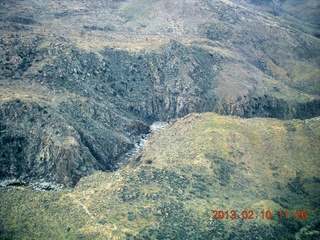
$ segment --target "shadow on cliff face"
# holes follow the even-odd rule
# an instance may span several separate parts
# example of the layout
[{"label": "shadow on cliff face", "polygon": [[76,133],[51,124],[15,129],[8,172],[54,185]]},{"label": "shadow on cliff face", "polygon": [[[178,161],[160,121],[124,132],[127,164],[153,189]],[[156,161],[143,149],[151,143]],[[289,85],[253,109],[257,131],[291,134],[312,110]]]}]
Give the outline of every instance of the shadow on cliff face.
[{"label": "shadow on cliff face", "polygon": [[[225,75],[221,71],[227,61],[238,61],[218,52],[208,51],[198,46],[186,46],[176,41],[171,41],[159,50],[147,53],[134,53],[106,48],[101,52],[102,58],[93,53],[88,53],[67,45],[53,45],[34,53],[37,57],[28,57],[35,60],[41,56],[45,59],[51,59],[49,63],[42,64],[40,69],[33,71],[31,65],[19,73],[36,86],[31,92],[35,93],[45,85],[52,95],[23,100],[18,99],[4,102],[1,106],[1,118],[2,126],[1,139],[2,143],[1,154],[2,168],[1,173],[2,179],[16,179],[23,181],[44,181],[73,187],[81,177],[90,174],[96,170],[113,171],[120,157],[133,148],[139,135],[149,132],[149,125],[155,121],[168,121],[174,118],[182,117],[192,112],[200,112],[213,111],[223,115],[237,115],[241,117],[270,117],[284,119],[300,118],[304,119],[320,115],[320,101],[316,99],[303,101],[286,99],[286,94],[280,99],[281,89],[264,95],[258,78],[252,82],[253,86],[242,87],[239,91],[235,88],[230,89],[236,96],[222,97],[229,94],[227,89],[221,91],[221,84],[236,86],[241,79],[229,84],[227,77],[224,82],[220,78]],[[5,70],[14,71],[19,67]],[[21,82],[22,86],[29,81]],[[35,44],[40,44],[38,39]],[[66,50],[69,54],[65,55]]]},{"label": "shadow on cliff face", "polygon": [[[1,167],[0,172],[2,186],[14,183],[29,183],[39,188],[47,187],[48,183],[52,183],[52,189],[59,188],[63,186],[74,187],[81,177],[91,174],[96,170],[112,171],[119,157],[134,147],[136,139],[139,135],[149,131],[149,126],[137,120],[131,120],[118,116],[111,111],[102,111],[101,106],[91,103],[83,103],[69,99],[67,103],[62,102],[58,111],[49,105],[43,105],[35,99],[24,100],[16,99],[2,104],[0,110],[0,120],[1,124],[0,141],[1,145],[0,158]],[[78,104],[82,105],[81,110]],[[39,182],[38,186],[35,182]]]},{"label": "shadow on cliff face", "polygon": [[[96,170],[113,171],[119,159],[134,147],[139,135],[147,133],[151,124],[156,121],[168,121],[195,112],[214,112],[224,115],[234,115],[247,118],[256,117],[267,117],[283,119],[305,119],[320,116],[320,105],[318,85],[318,41],[294,21],[282,17],[274,18],[259,7],[265,3],[271,4],[280,1],[249,1],[258,5],[252,10],[213,1],[203,1],[200,5],[189,3],[195,9],[194,24],[189,26],[188,7],[179,8],[179,4],[159,9],[166,10],[158,16],[157,21],[163,20],[164,25],[153,25],[146,16],[153,16],[151,11],[140,19],[124,19],[122,11],[116,6],[124,1],[111,1],[117,5],[101,1],[88,1],[81,6],[70,2],[65,4],[41,1],[23,3],[29,5],[20,12],[15,1],[3,3],[1,24],[0,79],[5,89],[0,89],[1,96],[0,117],[1,130],[0,135],[1,141],[0,156],[2,164],[0,178],[24,181],[44,181],[74,186],[82,176],[86,176]],[[123,39],[123,33],[132,27],[149,37],[144,39],[128,33],[134,39]],[[175,36],[179,21],[181,22],[180,37]],[[171,15],[171,10],[175,11],[180,20],[176,21]],[[59,26],[49,24],[50,20],[64,24]],[[152,1],[146,1],[145,6],[155,5]],[[46,11],[49,4],[52,11],[48,16]],[[137,43],[139,51],[131,51]],[[35,14],[35,9],[40,9],[39,15]],[[24,95],[35,95],[25,99]],[[256,8],[264,14],[257,14]],[[170,32],[166,26],[170,22]],[[282,31],[287,28],[295,31]]]},{"label": "shadow on cliff face", "polygon": [[[182,117],[192,112],[204,112],[211,111],[226,115],[236,115],[242,117],[267,117],[283,119],[291,119],[295,118],[304,119],[310,118],[320,115],[320,100],[311,96],[306,98],[301,89],[297,90],[280,81],[275,84],[266,73],[249,63],[244,63],[238,59],[226,55],[218,51],[207,50],[204,46],[191,45],[187,46],[172,40],[157,51],[132,53],[122,50],[107,48],[100,52],[102,58],[93,53],[88,53],[69,46],[51,46],[44,54],[48,57],[54,57],[53,63],[46,64],[35,74],[31,73],[26,76],[30,79],[34,79],[40,83],[48,86],[52,89],[64,89],[68,91],[104,104],[112,104],[111,108],[121,109],[121,115],[130,118],[134,117],[150,125],[155,121],[167,121],[173,118]],[[250,74],[229,65],[233,63],[242,67]],[[227,70],[223,68],[236,72],[236,75],[225,76]],[[65,51],[70,53],[65,57]],[[296,99],[291,97],[296,94]]]}]

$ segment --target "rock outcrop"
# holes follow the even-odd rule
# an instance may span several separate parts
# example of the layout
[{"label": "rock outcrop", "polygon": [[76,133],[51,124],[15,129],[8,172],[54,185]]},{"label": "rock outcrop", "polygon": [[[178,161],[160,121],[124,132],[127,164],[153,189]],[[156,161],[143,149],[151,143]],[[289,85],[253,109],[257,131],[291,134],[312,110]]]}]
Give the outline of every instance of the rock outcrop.
[{"label": "rock outcrop", "polygon": [[24,187],[14,187],[0,188],[0,239],[22,238],[55,239],[238,239],[270,239],[274,240],[301,239],[316,239],[319,234],[320,172],[319,158],[320,154],[320,121],[315,118],[308,121],[296,120],[287,121],[261,118],[245,119],[233,116],[223,116],[211,113],[188,114],[182,119],[173,121],[163,130],[155,133],[146,141],[143,151],[130,160],[125,166],[114,172],[106,172],[98,171],[91,175],[82,178],[74,189],[55,192],[40,192]]},{"label": "rock outcrop", "polygon": [[42,1],[11,1],[1,3],[0,76],[1,91],[0,120],[1,127],[0,140],[1,181],[21,182],[46,181],[73,187],[80,178],[97,170],[109,171],[113,169],[119,158],[133,147],[138,136],[148,132],[150,124],[156,121],[168,121],[174,118],[179,118],[193,112],[215,112],[225,115],[235,115],[246,118],[257,117],[268,117],[284,119],[300,118],[305,119],[320,116],[319,79],[320,46],[317,26],[294,15],[285,13],[287,1],[282,1],[275,15],[274,10],[277,1],[184,1],[172,3],[166,0],[158,1],[86,1],[50,2]]},{"label": "rock outcrop", "polygon": [[1,151],[1,167],[0,172],[1,180],[7,179],[2,184],[32,183],[36,181],[53,183],[52,189],[62,184],[66,186],[74,186],[81,177],[92,173],[96,170],[111,171],[119,158],[133,147],[138,136],[149,131],[149,126],[137,120],[131,120],[124,118],[100,105],[89,101],[83,101],[75,99],[60,102],[56,109],[51,105],[30,97],[23,99],[19,98],[3,102],[0,108],[0,114],[1,130],[0,135]]}]

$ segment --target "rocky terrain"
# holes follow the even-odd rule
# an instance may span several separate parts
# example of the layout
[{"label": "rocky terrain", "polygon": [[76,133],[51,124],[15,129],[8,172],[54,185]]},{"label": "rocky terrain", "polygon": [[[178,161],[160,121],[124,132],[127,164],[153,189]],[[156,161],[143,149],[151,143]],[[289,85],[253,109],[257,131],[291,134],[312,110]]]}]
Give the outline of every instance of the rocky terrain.
[{"label": "rocky terrain", "polygon": [[[0,158],[1,163],[0,176],[3,185],[18,183],[25,184],[39,180],[67,186],[74,186],[80,178],[97,170],[112,170],[118,159],[133,147],[138,136],[149,131],[149,125],[155,121],[167,121],[190,113],[211,111],[226,115],[237,115],[243,117],[269,117],[285,119],[299,118],[306,119],[320,115],[319,100],[319,27],[314,10],[305,12],[306,16],[297,15],[294,1],[180,1],[176,2],[143,0],[119,1],[31,1],[1,1],[0,48],[1,104],[0,109],[1,141]],[[298,7],[314,6],[319,10],[319,3],[311,1]]]},{"label": "rocky terrain", "polygon": [[[270,156],[268,164],[278,170],[283,162],[291,162],[297,167],[289,173],[276,172],[279,189],[299,192],[291,197],[305,200],[309,212],[316,212],[320,200],[311,194],[311,188],[318,189],[316,174],[307,177],[312,166],[318,166],[319,153],[316,146],[319,139],[317,118],[320,114],[320,30],[319,19],[320,5],[317,0],[178,0],[75,0],[67,1],[23,0],[0,1],[0,160],[1,216],[7,216],[15,211],[17,224],[7,220],[0,223],[0,236],[5,239],[20,238],[24,235],[34,238],[73,238],[99,238],[107,236],[118,238],[129,236],[159,238],[165,223],[157,209],[166,206],[156,206],[144,220],[140,228],[120,222],[119,231],[107,224],[107,230],[100,228],[109,221],[87,207],[103,195],[115,194],[114,181],[124,181],[121,186],[130,183],[118,176],[123,173],[132,176],[132,183],[150,188],[145,167],[153,171],[172,159],[170,147],[165,147],[162,154],[154,152],[157,148],[173,141],[177,134],[194,144],[197,154],[188,156],[190,152],[174,157],[176,163],[192,158],[207,159],[201,169],[194,168],[193,163],[184,170],[175,167],[155,174],[166,181],[180,181],[179,171],[187,171],[182,177],[187,185],[193,182],[201,189],[208,189],[210,184],[223,193],[225,186],[233,182],[232,174],[241,172],[239,159],[246,153],[249,161],[260,161],[260,156]],[[201,131],[213,131],[210,122],[217,118],[232,122],[232,132],[248,123],[246,130],[249,135],[261,131],[250,126],[258,123],[266,139],[250,138],[246,143],[231,134],[224,146],[210,145],[212,149],[204,151],[201,146],[207,139]],[[38,221],[31,213],[42,215],[33,204],[33,200],[53,210],[46,221],[58,227],[57,235],[41,235],[38,226],[29,226],[31,231],[17,230],[26,218]],[[292,238],[300,236],[301,231],[318,231],[319,225],[311,219],[302,223],[295,221],[271,231],[269,235],[256,234],[264,239],[273,239],[277,231],[287,231]],[[149,136],[157,121],[171,123],[175,130],[164,130],[168,140],[148,140],[145,149],[132,159],[127,159],[141,150],[141,137]],[[59,208],[74,204],[85,211],[81,218],[84,222],[65,232],[63,218],[69,214]],[[184,229],[186,240],[199,228],[199,239],[204,239],[210,226],[205,227],[200,220],[187,226],[172,218],[178,225],[167,236],[172,237],[179,232],[177,228]],[[271,193],[259,197],[261,211],[262,205],[295,209],[302,200],[294,203],[282,194],[277,201]],[[208,162],[213,160],[212,171],[218,174],[216,182],[206,175],[194,181],[190,176],[200,174]],[[193,209],[195,202],[187,206],[193,217],[208,217],[204,212],[215,203],[209,200],[197,210]],[[209,235],[219,239],[233,238],[230,231],[235,228],[230,222],[221,224],[221,236]],[[201,124],[201,130],[188,138],[189,130],[183,127],[185,115],[192,124]],[[21,212],[12,210],[15,202],[29,206],[30,212],[23,218]],[[161,204],[173,203],[181,207],[181,202],[194,195],[164,199]],[[259,171],[247,173],[257,179],[258,174],[268,176],[269,170],[262,166]],[[61,210],[61,219],[53,224],[54,206]],[[242,185],[253,189],[251,194],[262,194],[249,180]],[[34,193],[33,188],[45,190],[64,190],[60,193]],[[259,226],[248,225],[245,221],[241,231],[245,234]],[[255,141],[265,141],[266,148],[263,153]],[[91,197],[84,204],[80,196],[89,192]],[[90,184],[96,181],[99,190],[96,196]],[[93,221],[86,227],[87,211]],[[272,230],[273,220],[262,226]],[[177,152],[190,145],[172,147]],[[296,136],[302,145],[294,145],[295,139],[291,136]],[[234,152],[231,148],[237,148],[237,141],[242,150]],[[105,181],[110,181],[110,189],[105,190]],[[280,132],[290,139],[283,142]],[[158,191],[167,192],[168,184]],[[139,204],[148,204],[140,198]],[[217,113],[209,117],[206,112]],[[239,175],[244,182],[247,176]],[[206,194],[205,190],[195,195]],[[153,145],[149,143],[153,141],[160,141]],[[145,175],[142,181],[138,176]],[[204,122],[198,123],[198,117]],[[120,204],[119,209],[127,205]],[[203,140],[194,142],[199,137]],[[79,214],[72,209],[72,214]]]},{"label": "rocky terrain", "polygon": [[[320,128],[319,118],[306,121],[298,120],[287,121],[261,118],[249,119],[206,113],[189,115],[179,120],[172,121],[164,130],[155,133],[146,141],[143,151],[130,160],[125,166],[114,172],[97,172],[87,177],[83,177],[74,189],[51,192],[47,191],[35,191],[27,187],[12,187],[0,188],[0,239],[7,239],[236,239],[318,239],[320,231],[319,214],[320,164],[319,160]],[[213,219],[213,210],[229,211],[229,218]],[[241,217],[244,210],[255,212],[251,219]],[[230,219],[231,210],[237,211],[237,219]],[[263,217],[262,212],[272,211],[272,217]],[[300,214],[296,212],[305,210],[304,214]],[[284,211],[288,211],[287,218]],[[283,214],[280,219],[280,210]]]}]

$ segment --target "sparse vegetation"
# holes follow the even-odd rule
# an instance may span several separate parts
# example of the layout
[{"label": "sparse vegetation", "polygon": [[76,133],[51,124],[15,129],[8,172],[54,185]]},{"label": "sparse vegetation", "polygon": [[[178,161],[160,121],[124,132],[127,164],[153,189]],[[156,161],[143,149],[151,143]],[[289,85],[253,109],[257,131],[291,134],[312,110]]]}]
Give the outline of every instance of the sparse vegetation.
[{"label": "sparse vegetation", "polygon": [[[186,1],[154,0],[81,0],[65,1],[0,1],[0,186],[0,207],[0,239],[273,239],[313,239],[319,232],[319,130],[320,101],[319,94],[320,57],[318,0],[255,1],[213,0]],[[272,210],[272,219],[212,219],[213,209],[228,211],[254,211],[257,216],[263,211]],[[172,122],[162,131],[156,132],[147,140],[143,150],[131,159],[122,160],[139,142],[139,137],[150,133],[149,126],[156,121]],[[307,219],[279,219],[279,210],[290,212],[290,216],[295,217],[295,211],[306,210]],[[309,119],[304,121],[284,119]]]},{"label": "sparse vegetation", "polygon": [[[1,213],[2,238],[36,238],[95,239],[108,238],[121,239],[160,238],[173,239],[177,237],[199,239],[217,238],[222,239],[241,239],[248,236],[268,239],[289,239],[299,232],[300,236],[316,231],[319,211],[318,205],[319,187],[319,149],[311,147],[319,145],[319,121],[313,121],[307,124],[302,121],[283,121],[271,119],[243,119],[231,117],[208,114],[192,114],[171,124],[161,132],[155,132],[147,142],[139,158],[140,165],[136,164],[135,158],[129,161],[125,167],[113,173],[97,172],[90,176],[82,178],[74,190],[66,190],[58,192],[41,192],[32,190],[27,187],[13,187],[1,188]],[[228,219],[212,220],[212,213],[214,209],[225,211],[235,209],[239,214],[243,210],[253,210],[259,218],[254,220]],[[279,210],[290,210],[290,216],[295,216],[297,210],[307,210],[308,219],[279,219]],[[261,210],[271,210],[273,214],[272,219],[261,219]],[[297,127],[294,133],[286,128],[288,124]],[[240,152],[243,154],[230,154],[231,150],[235,153]],[[311,130],[315,136],[309,136]]]}]

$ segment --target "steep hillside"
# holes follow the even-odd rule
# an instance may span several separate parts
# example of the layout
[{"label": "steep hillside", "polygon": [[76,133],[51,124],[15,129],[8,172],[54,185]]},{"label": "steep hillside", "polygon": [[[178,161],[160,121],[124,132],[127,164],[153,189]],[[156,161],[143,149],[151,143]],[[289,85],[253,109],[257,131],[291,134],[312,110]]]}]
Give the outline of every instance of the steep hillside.
[{"label": "steep hillside", "polygon": [[[206,113],[189,115],[180,120],[173,121],[163,131],[155,133],[146,143],[143,151],[137,156],[128,161],[125,167],[113,173],[98,172],[88,177],[83,177],[74,189],[55,192],[34,191],[26,187],[9,187],[0,189],[0,239],[7,239],[231,239],[317,239],[320,233],[319,210],[320,168],[319,164],[320,125],[319,118],[306,121],[297,120],[287,121],[260,118],[248,119]],[[221,210],[225,212],[224,218],[212,219],[214,210]],[[232,210],[236,211],[237,216],[234,220]]]},{"label": "steep hillside", "polygon": [[278,15],[281,13],[287,13],[299,19],[307,22],[314,25],[319,31],[320,29],[319,21],[320,19],[319,13],[320,9],[320,5],[319,1],[315,0],[307,0],[303,1],[295,0],[244,0],[248,3],[260,6],[270,7],[272,13],[276,15]]},{"label": "steep hillside", "polygon": [[45,86],[35,83],[25,87],[23,82],[16,80],[12,82],[2,81],[1,92],[3,97],[0,102],[0,143],[1,147],[0,176],[5,179],[1,185],[14,184],[35,184],[39,187],[49,188],[59,188],[65,186],[73,187],[79,180],[83,176],[90,174],[99,169],[105,171],[113,170],[119,158],[126,152],[133,148],[138,140],[138,136],[149,132],[149,126],[133,118],[129,119],[120,111],[116,111],[109,105],[93,101],[89,98],[83,97],[60,90],[53,92]]},{"label": "steep hillside", "polygon": [[[120,157],[134,147],[138,136],[148,132],[148,126],[155,121],[166,121],[184,116],[192,112],[214,112],[224,115],[235,115],[243,117],[270,117],[284,119],[304,119],[320,116],[319,83],[320,48],[317,25],[290,12],[294,1],[285,1],[277,13],[273,11],[275,3],[259,4],[246,1],[210,0],[187,0],[174,2],[166,0],[90,1],[40,1],[1,1],[0,18],[0,75],[1,93],[0,120],[1,125],[0,140],[0,159],[1,167],[0,178],[2,184],[13,183],[50,182],[67,186],[74,186],[80,178],[97,170],[113,170]],[[305,7],[298,3],[297,12]]]}]

